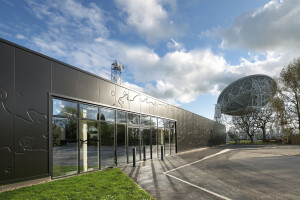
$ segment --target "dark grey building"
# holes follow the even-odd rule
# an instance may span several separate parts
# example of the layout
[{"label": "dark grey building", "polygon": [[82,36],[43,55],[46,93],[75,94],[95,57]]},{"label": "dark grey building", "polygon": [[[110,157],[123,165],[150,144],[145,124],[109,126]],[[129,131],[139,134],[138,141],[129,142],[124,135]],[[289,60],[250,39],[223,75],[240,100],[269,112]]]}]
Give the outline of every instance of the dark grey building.
[{"label": "dark grey building", "polygon": [[138,161],[143,159],[144,155],[142,150],[145,146],[146,159],[156,158],[160,156],[159,147],[163,144],[165,156],[203,146],[214,145],[225,143],[225,126],[142,93],[124,87],[97,76],[51,58],[7,41],[0,38],[0,185],[45,177],[57,177],[91,171],[113,166],[131,163],[133,146],[135,147]]}]

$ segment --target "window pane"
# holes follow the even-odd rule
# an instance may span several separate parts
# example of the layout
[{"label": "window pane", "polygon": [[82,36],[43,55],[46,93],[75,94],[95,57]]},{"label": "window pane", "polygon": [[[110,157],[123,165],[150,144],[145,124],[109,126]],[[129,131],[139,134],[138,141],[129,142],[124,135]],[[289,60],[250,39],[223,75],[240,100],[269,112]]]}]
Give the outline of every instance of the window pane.
[{"label": "window pane", "polygon": [[85,104],[80,104],[80,118],[88,119],[97,120],[98,120],[98,107],[94,106],[84,105]]},{"label": "window pane", "polygon": [[57,99],[53,99],[53,115],[57,115],[69,117],[77,117],[77,103]]},{"label": "window pane", "polygon": [[78,162],[77,130],[77,120],[61,118],[54,117],[52,122],[53,134],[53,176],[56,177],[66,175],[76,174],[78,171]]},{"label": "window pane", "polygon": [[126,145],[126,125],[122,124],[118,124],[117,127],[117,163],[118,165],[122,164],[126,164],[127,162]]},{"label": "window pane", "polygon": [[123,111],[119,111],[118,109],[117,114],[117,122],[120,123],[127,123],[126,114],[127,113]]},{"label": "window pane", "polygon": [[143,146],[145,146],[146,159],[150,159],[151,155],[150,151],[151,145],[150,147],[151,142],[151,138],[150,129],[146,128],[148,129],[141,129],[141,145],[142,147],[141,148],[143,152]]},{"label": "window pane", "polygon": [[57,142],[61,143],[64,143],[65,140],[77,140],[77,119],[71,118],[65,118],[53,117],[53,137],[54,142],[56,142],[54,139],[58,139]]},{"label": "window pane", "polygon": [[128,128],[128,162],[131,163],[133,162],[133,149],[135,146],[136,150],[136,161],[139,161],[141,159],[140,150],[140,141],[139,128]]},{"label": "window pane", "polygon": [[171,149],[171,153],[172,155],[176,154],[176,143],[175,134],[175,130],[174,129],[170,129],[170,139]]},{"label": "window pane", "polygon": [[100,148],[101,154],[101,168],[104,168],[111,167],[115,166],[114,155],[114,137],[115,125],[112,123],[101,122],[101,150]]},{"label": "window pane", "polygon": [[165,155],[170,155],[170,129],[165,129],[164,135],[165,149],[165,153],[164,151]]},{"label": "window pane", "polygon": [[158,134],[157,132],[158,136],[157,134],[158,141],[157,146],[158,144],[158,149],[159,153],[158,151],[159,158],[161,153],[160,150],[161,152],[160,148],[161,150],[161,145],[164,145],[164,129],[162,128],[158,128]]},{"label": "window pane", "polygon": [[175,122],[174,121],[170,121],[170,128],[175,128]]},{"label": "window pane", "polygon": [[141,118],[141,125],[144,126],[150,126],[151,125],[151,121],[150,116],[146,116],[142,115]]},{"label": "window pane", "polygon": [[158,127],[164,127],[164,120],[159,118],[158,119]]},{"label": "window pane", "polygon": [[136,125],[140,124],[140,115],[131,113],[128,113],[128,124],[132,125]]},{"label": "window pane", "polygon": [[157,147],[158,149],[157,142],[157,128],[152,128],[152,158],[157,158]]},{"label": "window pane", "polygon": [[101,120],[109,122],[115,122],[115,110],[111,109],[103,108],[101,108]]},{"label": "window pane", "polygon": [[157,125],[157,118],[153,117],[151,117],[151,125],[152,127],[156,127]]},{"label": "window pane", "polygon": [[165,128],[169,128],[170,126],[170,122],[169,124],[170,121],[166,119],[163,120],[164,126]]},{"label": "window pane", "polygon": [[80,120],[80,166],[81,166],[80,170],[81,172],[85,172],[94,170],[99,169],[99,130],[98,132],[99,123],[96,121]]}]

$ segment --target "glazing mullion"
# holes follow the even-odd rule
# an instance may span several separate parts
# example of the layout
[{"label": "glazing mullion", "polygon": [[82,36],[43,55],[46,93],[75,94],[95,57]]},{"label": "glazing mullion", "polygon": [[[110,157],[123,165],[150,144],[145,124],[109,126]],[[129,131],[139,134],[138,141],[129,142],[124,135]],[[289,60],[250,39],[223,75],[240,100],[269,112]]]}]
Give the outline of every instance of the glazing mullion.
[{"label": "glazing mullion", "polygon": [[99,143],[98,146],[99,156],[98,154],[99,158],[99,171],[101,168],[101,119],[100,121],[101,115],[101,109],[102,108],[98,107],[98,120],[97,120],[99,124],[98,129],[98,138],[99,136],[98,143]]},{"label": "glazing mullion", "polygon": [[80,134],[79,136],[80,132],[80,107],[78,101],[77,103],[77,147],[78,149],[77,154],[78,152],[77,159],[78,157],[77,161],[78,163],[77,162],[78,170],[78,175],[80,172]]}]

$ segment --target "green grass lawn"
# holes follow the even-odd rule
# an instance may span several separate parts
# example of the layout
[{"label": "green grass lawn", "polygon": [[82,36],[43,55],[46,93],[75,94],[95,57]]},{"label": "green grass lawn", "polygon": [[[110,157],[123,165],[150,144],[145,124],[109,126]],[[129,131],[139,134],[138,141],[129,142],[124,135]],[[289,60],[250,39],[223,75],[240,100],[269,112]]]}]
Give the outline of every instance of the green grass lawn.
[{"label": "green grass lawn", "polygon": [[102,171],[84,174],[84,175],[75,176],[68,178],[53,181],[46,183],[18,189],[16,190],[0,193],[0,200],[19,199],[19,200],[50,199],[98,199],[109,200],[122,199],[126,200],[130,199],[154,199],[134,182],[121,170],[117,168]]}]

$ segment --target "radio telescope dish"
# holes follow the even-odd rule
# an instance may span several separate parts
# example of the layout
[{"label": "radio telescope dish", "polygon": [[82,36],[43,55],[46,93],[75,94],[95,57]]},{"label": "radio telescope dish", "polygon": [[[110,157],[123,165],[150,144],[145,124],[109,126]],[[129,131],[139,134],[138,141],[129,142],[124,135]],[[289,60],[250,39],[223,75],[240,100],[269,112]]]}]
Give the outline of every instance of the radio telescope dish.
[{"label": "radio telescope dish", "polygon": [[218,113],[215,116],[216,121],[219,118],[220,112],[223,114],[235,116],[239,115],[244,111],[250,108],[260,108],[266,105],[271,97],[272,99],[271,84],[273,79],[266,75],[259,74],[255,75],[252,75],[244,77],[232,83],[225,88],[221,93],[218,98],[217,102],[216,109]]}]

